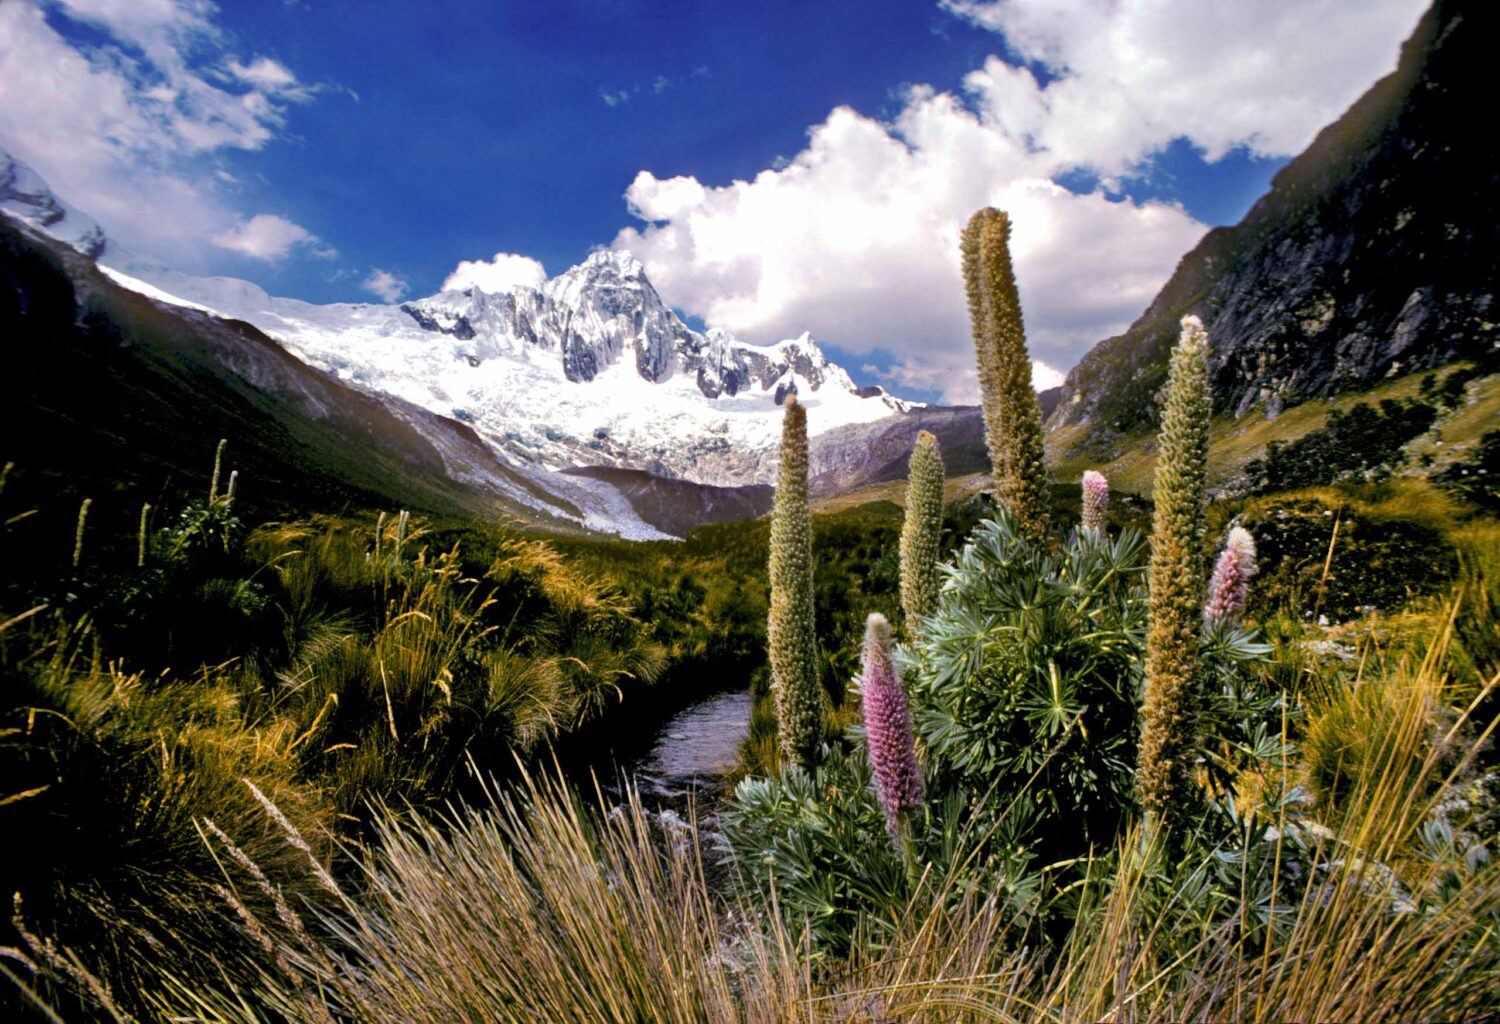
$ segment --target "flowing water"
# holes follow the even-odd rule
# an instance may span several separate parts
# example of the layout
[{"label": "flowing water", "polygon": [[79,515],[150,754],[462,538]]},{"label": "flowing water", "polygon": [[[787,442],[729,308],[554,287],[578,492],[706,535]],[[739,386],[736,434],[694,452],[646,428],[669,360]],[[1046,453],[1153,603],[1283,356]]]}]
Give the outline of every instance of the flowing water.
[{"label": "flowing water", "polygon": [[632,776],[643,798],[654,804],[676,802],[692,793],[711,796],[720,788],[722,775],[735,765],[739,747],[748,732],[752,698],[748,689],[717,693],[693,703],[666,720],[652,735],[616,737],[609,750],[600,750],[590,766],[611,791],[620,769]]}]

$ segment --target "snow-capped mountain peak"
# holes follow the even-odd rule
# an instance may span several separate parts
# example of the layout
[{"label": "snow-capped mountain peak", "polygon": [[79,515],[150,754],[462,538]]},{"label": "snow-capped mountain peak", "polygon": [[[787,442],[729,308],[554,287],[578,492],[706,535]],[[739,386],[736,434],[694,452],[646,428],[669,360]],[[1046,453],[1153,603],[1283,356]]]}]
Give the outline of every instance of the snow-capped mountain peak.
[{"label": "snow-capped mountain peak", "polygon": [[0,209],[59,240],[64,242],[90,258],[97,259],[104,253],[108,242],[103,231],[94,219],[77,210],[57,197],[39,174],[4,151],[0,151]]},{"label": "snow-capped mountain peak", "polygon": [[877,388],[857,388],[844,370],[829,360],[809,334],[768,345],[750,344],[721,329],[693,330],[661,299],[636,256],[624,250],[595,250],[581,263],[539,285],[490,292],[471,286],[397,304],[317,304],[272,296],[250,282],[230,278],[189,276],[105,242],[99,226],[61,201],[25,166],[0,155],[0,207],[95,257],[117,282],[163,300],[250,322],[301,358],[364,391],[396,397],[472,425],[486,441],[514,462],[552,470],[597,466],[645,470],[658,475],[713,485],[765,484],[774,478],[784,398],[793,391],[808,410],[811,435],[904,412],[910,406]]}]

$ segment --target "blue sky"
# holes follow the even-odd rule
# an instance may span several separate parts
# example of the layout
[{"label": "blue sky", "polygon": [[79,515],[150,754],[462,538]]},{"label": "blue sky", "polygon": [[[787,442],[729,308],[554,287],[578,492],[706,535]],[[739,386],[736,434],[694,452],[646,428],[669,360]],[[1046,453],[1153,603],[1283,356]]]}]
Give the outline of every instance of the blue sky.
[{"label": "blue sky", "polygon": [[671,305],[761,343],[810,329],[860,381],[878,381],[919,398],[961,400],[972,391],[953,238],[966,214],[988,202],[1013,210],[1018,268],[1034,355],[1058,371],[1138,314],[1205,227],[1237,221],[1289,157],[1393,64],[1422,7],[1411,0],[1264,0],[1255,4],[1129,0],[759,3],[373,3],[368,0],[56,0],[0,1],[0,142],[131,247],[191,271],[247,277],[273,292],[318,301],[361,301],[434,292],[461,261],[500,258],[491,274],[559,273],[601,244],[631,247]]}]

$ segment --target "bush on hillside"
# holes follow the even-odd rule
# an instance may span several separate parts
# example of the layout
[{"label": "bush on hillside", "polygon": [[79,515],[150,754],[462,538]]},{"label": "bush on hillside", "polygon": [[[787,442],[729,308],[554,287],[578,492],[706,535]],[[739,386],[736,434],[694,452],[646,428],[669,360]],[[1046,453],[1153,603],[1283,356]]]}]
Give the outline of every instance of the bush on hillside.
[{"label": "bush on hillside", "polygon": [[1347,480],[1374,481],[1385,479],[1404,462],[1403,446],[1429,429],[1439,413],[1433,405],[1417,400],[1383,399],[1377,407],[1361,401],[1349,409],[1332,411],[1325,426],[1289,442],[1269,442],[1265,456],[1246,465],[1244,472],[1262,494]]}]

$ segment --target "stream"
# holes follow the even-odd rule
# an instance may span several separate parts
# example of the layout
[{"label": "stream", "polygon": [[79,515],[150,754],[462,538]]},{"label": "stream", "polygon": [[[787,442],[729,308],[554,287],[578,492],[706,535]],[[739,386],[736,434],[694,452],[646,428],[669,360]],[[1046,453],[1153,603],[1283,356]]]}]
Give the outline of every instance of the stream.
[{"label": "stream", "polygon": [[611,737],[606,746],[589,757],[587,767],[595,772],[606,792],[619,793],[620,769],[633,778],[644,802],[651,805],[684,805],[691,794],[711,798],[719,792],[721,776],[735,765],[739,748],[748,731],[752,697],[748,689],[715,693],[692,703],[669,718],[652,733]]}]

